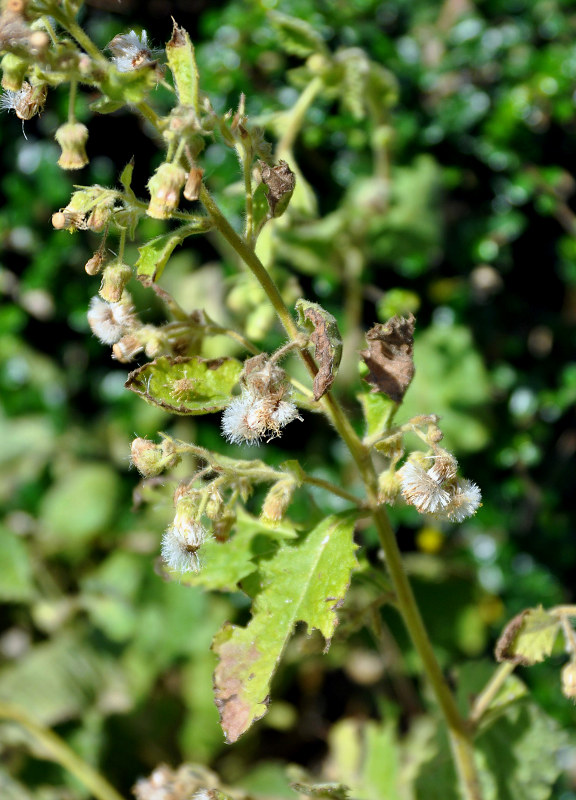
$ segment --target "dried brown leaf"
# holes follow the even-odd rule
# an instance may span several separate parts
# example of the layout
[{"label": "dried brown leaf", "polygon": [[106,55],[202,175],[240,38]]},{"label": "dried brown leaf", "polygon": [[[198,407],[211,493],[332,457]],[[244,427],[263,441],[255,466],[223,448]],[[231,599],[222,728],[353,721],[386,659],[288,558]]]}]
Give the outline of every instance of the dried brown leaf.
[{"label": "dried brown leaf", "polygon": [[413,359],[413,338],[415,322],[415,317],[411,314],[407,317],[395,316],[383,324],[375,324],[366,334],[368,349],[360,353],[369,370],[369,375],[365,378],[372,386],[371,392],[381,392],[387,395],[395,402],[400,403],[412,380],[415,371]]}]

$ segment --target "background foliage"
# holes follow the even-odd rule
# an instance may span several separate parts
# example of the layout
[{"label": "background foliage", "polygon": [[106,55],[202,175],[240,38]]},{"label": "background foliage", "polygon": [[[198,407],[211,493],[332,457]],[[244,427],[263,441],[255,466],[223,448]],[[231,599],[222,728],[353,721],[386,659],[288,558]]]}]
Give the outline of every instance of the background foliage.
[{"label": "background foliage", "polygon": [[[426,528],[411,508],[393,511],[401,542],[434,641],[444,665],[474,660],[462,674],[476,688],[496,636],[507,620],[524,607],[571,602],[576,550],[570,513],[575,454],[576,224],[572,208],[575,141],[576,15],[568,2],[495,0],[476,7],[466,2],[293,1],[273,7],[311,22],[330,50],[361,48],[390,73],[391,102],[382,122],[391,137],[388,198],[374,191],[374,125],[358,106],[358,77],[350,67],[338,91],[318,96],[309,112],[295,150],[319,214],[285,233],[277,254],[279,275],[296,296],[314,296],[339,319],[346,341],[339,393],[350,401],[359,386],[355,355],[363,329],[397,312],[417,311],[416,378],[401,413],[441,413],[447,438],[467,474],[482,486],[484,506],[476,517],[457,528]],[[388,752],[393,764],[397,729],[404,730],[428,702],[414,676],[415,658],[395,613],[385,608],[366,625],[364,608],[388,589],[375,584],[368,565],[377,559],[377,544],[369,529],[361,534],[368,558],[348,597],[331,650],[322,656],[322,639],[296,635],[273,687],[275,700],[267,717],[231,749],[224,745],[211,695],[212,637],[225,620],[247,624],[247,600],[242,593],[205,594],[202,589],[164,581],[154,572],[161,532],[172,517],[171,505],[134,503],[135,473],[128,470],[129,441],[163,429],[207,447],[221,447],[217,417],[177,421],[123,389],[126,371],[90,335],[84,313],[95,286],[82,270],[92,252],[89,237],[52,231],[49,216],[67,202],[76,177],[59,171],[53,133],[66,112],[67,97],[55,91],[42,118],[24,125],[5,116],[0,127],[3,205],[0,214],[0,292],[1,481],[0,598],[6,605],[0,637],[0,695],[20,704],[59,732],[124,791],[160,762],[196,761],[215,767],[225,779],[275,797],[293,797],[278,762],[294,762],[348,784],[363,798],[395,796],[375,753]],[[86,27],[102,48],[117,33],[144,26],[160,44],[169,39],[172,13],[195,39],[204,89],[226,109],[244,92],[251,118],[291,108],[307,78],[304,56],[267,13],[273,3],[238,2],[223,4],[88,5]],[[206,305],[209,314],[238,326],[245,320],[250,335],[268,348],[281,342],[251,285],[236,280],[216,240],[197,241],[177,255],[162,281],[186,308]],[[557,797],[573,798],[576,750],[568,735],[575,714],[560,693],[558,652],[552,661],[521,674],[549,716],[511,720],[508,739],[525,731],[535,759],[545,738],[562,759]],[[85,93],[83,117],[89,126],[91,163],[78,182],[109,184],[133,155],[138,194],[159,156],[135,118],[125,114],[90,118]],[[82,796],[82,790],[57,768],[30,756],[21,732],[3,725],[0,783],[13,798],[28,797],[23,787],[42,787],[42,798]],[[305,449],[308,470],[354,487],[331,431],[309,419],[265,451],[274,465]],[[230,214],[239,214],[236,166],[221,144],[213,144],[206,153],[211,186],[224,194]],[[410,736],[424,762],[435,750],[431,733],[416,723]],[[519,797],[541,797],[529,773]],[[339,509],[318,494],[317,517]],[[140,294],[152,321],[160,313],[149,294]],[[309,502],[303,493],[294,518],[310,516]],[[493,742],[485,744],[484,758],[498,758]],[[163,231],[159,222],[148,220],[149,235]]]}]

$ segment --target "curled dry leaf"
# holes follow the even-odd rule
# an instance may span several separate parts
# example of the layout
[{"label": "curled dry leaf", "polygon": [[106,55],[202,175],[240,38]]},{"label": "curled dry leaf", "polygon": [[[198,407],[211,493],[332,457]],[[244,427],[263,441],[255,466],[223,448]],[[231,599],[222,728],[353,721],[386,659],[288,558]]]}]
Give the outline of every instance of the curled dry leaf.
[{"label": "curled dry leaf", "polygon": [[360,353],[369,370],[369,375],[365,378],[372,386],[371,392],[381,392],[387,395],[395,402],[401,402],[413,378],[415,370],[413,359],[413,338],[415,322],[415,317],[411,314],[407,317],[395,316],[383,324],[376,324],[367,332],[366,337],[368,348]]},{"label": "curled dry leaf", "polygon": [[551,653],[561,624],[559,618],[539,607],[531,609],[526,609],[514,617],[505,627],[495,647],[495,655],[498,662],[506,661],[523,666],[528,666],[545,660]]},{"label": "curled dry leaf", "polygon": [[260,169],[263,183],[267,189],[267,199],[272,217],[279,217],[285,210],[294,190],[296,178],[295,175],[285,161],[280,161],[277,166],[271,167],[263,161],[258,162]]},{"label": "curled dry leaf", "polygon": [[300,325],[311,331],[310,340],[315,346],[315,357],[319,370],[313,382],[314,399],[318,401],[330,388],[334,380],[342,356],[342,338],[335,317],[323,309],[320,305],[303,300],[298,300],[296,306]]}]

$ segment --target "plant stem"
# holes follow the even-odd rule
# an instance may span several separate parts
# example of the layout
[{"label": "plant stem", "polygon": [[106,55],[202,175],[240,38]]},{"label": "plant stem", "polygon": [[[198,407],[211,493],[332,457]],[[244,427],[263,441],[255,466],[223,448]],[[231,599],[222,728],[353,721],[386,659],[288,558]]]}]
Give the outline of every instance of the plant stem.
[{"label": "plant stem", "polygon": [[473,707],[469,716],[469,721],[475,728],[479,725],[484,715],[488,710],[492,702],[508,678],[513,672],[517,665],[512,662],[504,662],[498,667],[485,687],[475,700]]},{"label": "plant stem", "polygon": [[91,793],[98,800],[123,800],[122,796],[92,766],[81,759],[68,745],[65,741],[52,731],[39,724],[34,720],[22,709],[14,705],[0,701],[0,718],[18,723],[30,733],[42,746],[46,751],[46,757],[58,764],[75,776]]},{"label": "plant stem", "polygon": [[305,114],[321,90],[323,85],[323,80],[319,77],[315,77],[307,86],[300,96],[291,110],[287,114],[288,122],[279,141],[277,142],[276,151],[278,158],[290,157],[295,140],[302,126]]},{"label": "plant stem", "polygon": [[310,485],[316,486],[330,492],[335,495],[347,500],[357,506],[362,504],[362,499],[350,493],[336,485],[326,480],[305,474],[303,478],[304,482]]},{"label": "plant stem", "polygon": [[70,18],[63,14],[52,14],[59,24],[71,35],[87,54],[100,64],[104,64],[108,67],[109,63],[89,37],[74,19]]}]

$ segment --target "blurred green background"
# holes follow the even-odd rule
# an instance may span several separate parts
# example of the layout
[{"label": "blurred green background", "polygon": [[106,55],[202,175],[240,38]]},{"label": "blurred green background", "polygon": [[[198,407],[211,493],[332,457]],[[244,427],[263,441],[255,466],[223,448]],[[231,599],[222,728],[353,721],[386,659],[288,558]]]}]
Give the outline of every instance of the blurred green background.
[{"label": "blurred green background", "polygon": [[[235,106],[244,91],[249,117],[281,130],[276,114],[292,107],[309,78],[304,58],[287,49],[267,10],[274,8],[312,23],[332,52],[346,50],[350,64],[361,50],[396,78],[397,102],[381,110],[389,142],[385,197],[374,173],[374,119],[358,103],[360,80],[350,67],[346,87],[319,95],[308,112],[294,152],[317,204],[317,212],[282,230],[275,269],[286,293],[318,301],[338,317],[345,332],[345,363],[336,391],[356,420],[360,415],[353,398],[361,386],[356,364],[362,329],[410,309],[417,314],[416,378],[398,418],[436,412],[465,475],[481,485],[484,505],[476,517],[457,527],[431,528],[411,509],[393,509],[394,523],[443,666],[490,658],[495,639],[506,621],[525,607],[573,602],[576,550],[573,509],[576,439],[576,223],[574,199],[576,156],[576,14],[572,3],[551,0],[427,1],[156,2],[89,2],[83,22],[101,48],[117,33],[145,27],[157,46],[169,40],[172,14],[196,42],[203,87],[219,110]],[[90,129],[90,167],[73,176],[59,171],[53,134],[66,113],[67,95],[56,90],[41,117],[24,124],[6,115],[0,123],[0,294],[0,503],[3,509],[0,542],[0,692],[57,730],[123,792],[160,762],[195,761],[215,766],[229,782],[238,781],[278,797],[292,797],[276,764],[293,761],[313,771],[327,755],[330,726],[344,717],[398,719],[403,728],[423,707],[414,655],[394,611],[383,609],[375,626],[362,613],[376,590],[359,576],[342,613],[342,625],[327,657],[319,641],[296,635],[277,677],[270,714],[233,748],[225,747],[211,696],[211,638],[225,620],[246,622],[249,604],[243,593],[212,595],[162,579],[155,570],[161,533],[173,514],[169,502],[142,505],[132,498],[138,479],[128,462],[130,439],[163,431],[221,450],[217,418],[173,419],[123,389],[126,372],[90,334],[85,310],[98,285],[82,269],[98,242],[92,235],[52,231],[50,214],[67,203],[74,184],[113,183],[130,156],[136,157],[135,188],[140,195],[160,155],[137,119],[126,112],[92,118],[89,91],[80,95],[80,116]],[[187,308],[207,306],[216,319],[247,328],[262,348],[281,342],[250,285],[234,277],[225,251],[211,238],[179,252],[162,281]],[[330,427],[308,420],[266,449],[250,453],[276,464],[299,455],[310,472],[353,486],[356,479]],[[2,778],[16,799],[24,785],[43,798],[82,797],[83,790],[56,767],[30,756],[25,737],[11,725],[1,726]],[[566,660],[560,651],[551,661],[521,674],[546,712],[568,731],[575,723],[574,707],[560,693],[559,668]],[[217,141],[204,154],[207,179],[235,221],[240,220],[236,163]],[[576,798],[576,748],[565,745],[557,797]],[[136,285],[130,289],[150,319],[159,319],[154,299]],[[368,564],[377,557],[377,538],[368,530],[359,532]],[[306,517],[309,500],[303,495],[293,515]],[[313,496],[321,510],[335,510],[322,495]],[[162,229],[150,220],[141,234],[151,236]]]}]

